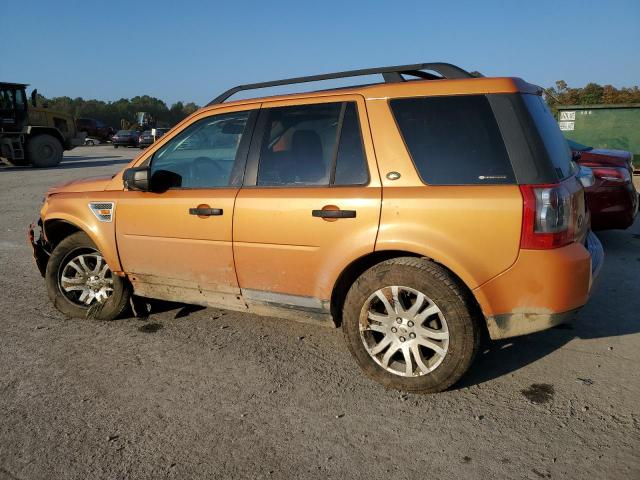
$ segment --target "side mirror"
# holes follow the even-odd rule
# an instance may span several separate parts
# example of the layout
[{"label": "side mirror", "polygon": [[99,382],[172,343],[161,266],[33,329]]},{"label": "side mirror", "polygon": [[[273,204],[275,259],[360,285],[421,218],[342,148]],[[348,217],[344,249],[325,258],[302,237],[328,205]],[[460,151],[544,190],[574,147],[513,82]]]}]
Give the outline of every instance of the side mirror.
[{"label": "side mirror", "polygon": [[31,94],[31,101],[32,105],[34,108],[37,107],[37,89],[34,89]]},{"label": "side mirror", "polygon": [[150,167],[139,167],[137,168],[129,168],[124,171],[123,178],[123,183],[125,188],[129,190],[148,191],[150,190],[149,185]]},{"label": "side mirror", "polygon": [[572,151],[572,160],[574,161],[578,161],[581,157],[581,153],[578,151]]}]

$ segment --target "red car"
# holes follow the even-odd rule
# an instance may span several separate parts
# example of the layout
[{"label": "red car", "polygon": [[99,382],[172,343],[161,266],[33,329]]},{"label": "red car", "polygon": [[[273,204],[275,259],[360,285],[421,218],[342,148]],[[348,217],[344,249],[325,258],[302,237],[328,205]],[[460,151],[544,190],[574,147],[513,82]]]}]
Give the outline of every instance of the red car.
[{"label": "red car", "polygon": [[638,210],[638,194],[632,181],[633,171],[633,156],[630,152],[621,150],[598,149],[580,144],[571,140],[566,140],[574,155],[574,159],[579,165],[591,168],[595,178],[594,185],[585,189],[586,199],[590,211],[593,230],[620,229],[626,229],[633,223]]}]

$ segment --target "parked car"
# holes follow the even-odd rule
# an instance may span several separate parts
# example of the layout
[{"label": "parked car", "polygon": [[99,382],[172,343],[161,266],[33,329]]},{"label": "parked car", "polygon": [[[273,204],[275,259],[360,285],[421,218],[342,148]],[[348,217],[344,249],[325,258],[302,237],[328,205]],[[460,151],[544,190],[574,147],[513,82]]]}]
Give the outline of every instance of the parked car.
[{"label": "parked car", "polygon": [[617,229],[625,229],[632,225],[637,214],[639,201],[637,192],[633,182],[633,156],[630,152],[621,150],[597,149],[571,140],[567,140],[577,164],[592,168],[595,179],[594,185],[586,188],[585,194],[588,207],[591,213],[592,228],[596,230]]},{"label": "parked car", "polygon": [[[49,190],[37,224],[29,229],[33,252],[54,306],[70,317],[114,319],[125,310],[130,294],[342,326],[347,345],[364,372],[384,386],[413,392],[436,392],[450,387],[469,369],[484,330],[495,340],[538,331],[568,321],[588,299],[603,262],[602,246],[590,230],[583,189],[561,131],[540,95],[540,88],[516,78],[476,78],[451,64],[434,63],[344,72],[236,87],[215,98],[116,175],[71,182]],[[234,92],[270,86],[383,73],[384,83],[308,93],[225,102]]]},{"label": "parked car", "polygon": [[168,128],[155,128],[155,140],[151,130],[147,130],[142,133],[139,138],[138,145],[141,149],[145,148],[151,145],[171,129]]},{"label": "parked car", "polygon": [[113,128],[95,119],[89,118],[78,118],[76,121],[76,129],[81,132],[86,132],[88,137],[93,137],[105,141],[110,139],[115,132]]},{"label": "parked car", "polygon": [[95,138],[87,137],[86,139],[85,137],[84,144],[86,146],[93,146],[98,145],[102,142],[99,139]]},{"label": "parked car", "polygon": [[114,134],[111,140],[114,148],[118,148],[120,146],[130,146],[134,147],[138,145],[138,139],[140,135],[140,132],[133,130],[120,130]]}]

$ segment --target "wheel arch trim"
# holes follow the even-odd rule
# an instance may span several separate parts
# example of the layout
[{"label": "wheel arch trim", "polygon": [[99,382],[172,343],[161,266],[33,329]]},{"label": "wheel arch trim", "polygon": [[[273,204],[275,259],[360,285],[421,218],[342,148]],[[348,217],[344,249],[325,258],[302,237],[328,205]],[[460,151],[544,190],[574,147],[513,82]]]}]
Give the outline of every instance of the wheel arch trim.
[{"label": "wheel arch trim", "polygon": [[87,211],[84,217],[79,215],[74,215],[64,211],[49,212],[43,219],[43,230],[45,239],[50,243],[49,233],[55,225],[67,225],[67,230],[64,235],[56,240],[60,241],[73,233],[73,229],[85,233],[91,240],[102,254],[113,273],[121,272],[122,270],[115,244],[115,229],[113,223],[99,222],[88,208],[83,204]]},{"label": "wheel arch trim", "polygon": [[453,274],[476,302],[478,301],[468,280],[472,278],[468,272],[461,270],[458,264],[446,260],[442,261],[440,256],[435,252],[426,251],[420,248],[387,248],[379,249],[377,248],[372,252],[367,253],[353,260],[345,266],[336,278],[333,287],[330,302],[331,314],[336,325],[339,326],[342,320],[342,306],[346,297],[348,290],[355,280],[367,270],[377,264],[390,259],[402,257],[420,257],[434,262],[445,268]]}]

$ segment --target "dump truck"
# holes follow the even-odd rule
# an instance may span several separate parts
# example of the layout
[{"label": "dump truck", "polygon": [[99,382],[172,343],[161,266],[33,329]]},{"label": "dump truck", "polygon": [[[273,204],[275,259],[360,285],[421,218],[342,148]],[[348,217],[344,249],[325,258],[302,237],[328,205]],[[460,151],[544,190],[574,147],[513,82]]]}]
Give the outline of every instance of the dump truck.
[{"label": "dump truck", "polygon": [[31,165],[35,167],[52,167],[57,165],[61,162],[64,150],[70,150],[76,146],[83,145],[86,133],[77,131],[73,117],[37,104],[37,89],[31,93],[31,104],[27,101],[26,90],[28,84],[0,82],[0,156],[15,165]]}]

